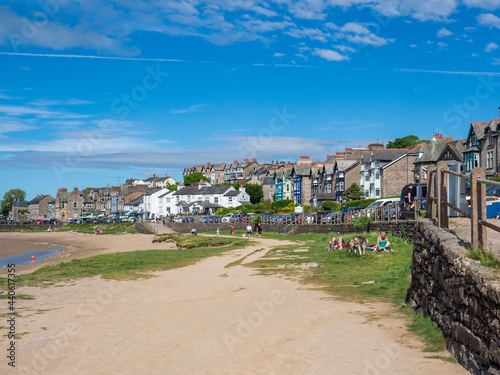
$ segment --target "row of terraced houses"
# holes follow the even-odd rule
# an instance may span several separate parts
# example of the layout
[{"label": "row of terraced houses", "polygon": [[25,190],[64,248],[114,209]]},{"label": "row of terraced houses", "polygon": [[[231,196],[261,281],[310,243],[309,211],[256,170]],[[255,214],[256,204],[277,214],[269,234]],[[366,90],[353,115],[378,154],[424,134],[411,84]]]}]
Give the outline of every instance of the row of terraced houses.
[{"label": "row of terraced houses", "polygon": [[50,195],[39,195],[28,202],[15,202],[10,216],[19,220],[22,212],[25,219],[39,219],[56,218],[62,221],[92,214],[114,214],[135,212],[145,217],[162,216],[187,212],[212,213],[219,207],[236,207],[250,200],[244,189],[237,190],[230,186],[213,189],[209,187],[224,183],[240,184],[253,183],[262,186],[265,200],[280,200],[289,199],[298,204],[319,208],[324,201],[342,202],[344,191],[353,183],[359,185],[365,198],[379,198],[399,195],[403,186],[409,183],[426,182],[428,173],[438,161],[444,160],[453,163],[464,163],[465,171],[469,172],[476,167],[484,167],[487,176],[500,175],[500,106],[498,118],[485,122],[471,122],[466,139],[458,140],[436,134],[429,143],[422,143],[405,149],[389,149],[378,143],[371,144],[364,148],[348,148],[333,155],[327,155],[324,161],[314,161],[304,155],[294,162],[275,161],[259,164],[257,159],[246,159],[240,162],[198,165],[184,169],[184,175],[200,171],[210,182],[198,184],[196,188],[180,186],[178,192],[172,192],[166,188],[176,183],[174,179],[168,176],[160,177],[154,176],[144,179],[128,179],[124,185],[68,191],[64,187],[58,190],[55,199]]}]

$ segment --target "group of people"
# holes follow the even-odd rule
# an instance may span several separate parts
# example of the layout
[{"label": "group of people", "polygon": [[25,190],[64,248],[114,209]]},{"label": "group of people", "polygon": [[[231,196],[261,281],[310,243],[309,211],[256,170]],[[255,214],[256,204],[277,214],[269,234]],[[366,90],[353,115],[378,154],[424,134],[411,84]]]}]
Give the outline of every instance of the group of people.
[{"label": "group of people", "polygon": [[[262,237],[262,224],[259,222],[255,227],[255,231],[257,232],[256,237]],[[250,238],[253,230],[251,224],[249,223],[246,228],[247,233],[248,237],[249,238]]]},{"label": "group of people", "polygon": [[[376,245],[366,247],[366,249],[375,252],[391,252],[390,243],[388,238],[385,232],[381,232],[380,236],[378,236]],[[334,236],[329,243],[330,245],[328,251],[339,250],[347,247],[347,242],[344,242],[342,236],[336,237]]]}]

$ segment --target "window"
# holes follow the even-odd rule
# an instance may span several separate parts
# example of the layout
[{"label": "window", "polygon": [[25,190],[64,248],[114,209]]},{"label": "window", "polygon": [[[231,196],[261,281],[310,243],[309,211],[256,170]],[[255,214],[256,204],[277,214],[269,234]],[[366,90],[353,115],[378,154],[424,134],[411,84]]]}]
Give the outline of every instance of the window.
[{"label": "window", "polygon": [[290,189],[290,185],[288,183],[286,186],[287,187],[287,191],[288,193]]},{"label": "window", "polygon": [[331,184],[327,184],[326,187],[325,192],[327,193],[331,193],[332,184],[331,186]]},{"label": "window", "polygon": [[493,145],[493,136],[492,138],[491,133],[492,132],[488,133],[488,145],[491,146]]},{"label": "window", "polygon": [[365,172],[365,181],[368,182],[369,180],[369,172]]},{"label": "window", "polygon": [[233,197],[229,197],[229,203],[232,203],[233,199]]},{"label": "window", "polygon": [[380,174],[379,170],[376,170],[375,173],[375,179],[378,179],[376,180],[380,179]]},{"label": "window", "polygon": [[380,196],[380,190],[378,187],[375,191],[375,193],[377,197]]},{"label": "window", "polygon": [[480,160],[479,155],[480,154],[476,153],[474,155],[474,168],[479,167],[480,163]]},{"label": "window", "polygon": [[77,204],[78,203],[74,202],[74,208],[77,208]]},{"label": "window", "polygon": [[369,196],[369,192],[367,189],[365,192],[365,198],[368,198]]},{"label": "window", "polygon": [[487,167],[488,169],[493,168],[494,164],[494,152],[492,151],[488,151],[487,154]]},{"label": "window", "polygon": [[214,203],[218,203],[218,197],[214,197]]},{"label": "window", "polygon": [[344,182],[342,181],[340,182],[339,183],[339,191],[344,191]]}]

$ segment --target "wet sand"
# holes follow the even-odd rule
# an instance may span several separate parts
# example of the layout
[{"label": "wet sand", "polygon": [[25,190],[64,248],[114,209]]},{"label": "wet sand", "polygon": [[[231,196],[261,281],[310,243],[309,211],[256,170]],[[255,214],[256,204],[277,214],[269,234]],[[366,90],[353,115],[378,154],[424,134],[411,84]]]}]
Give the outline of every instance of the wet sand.
[{"label": "wet sand", "polygon": [[31,243],[22,239],[6,238],[0,237],[0,258],[11,256],[33,251],[45,251],[50,250],[49,245],[42,243]]}]

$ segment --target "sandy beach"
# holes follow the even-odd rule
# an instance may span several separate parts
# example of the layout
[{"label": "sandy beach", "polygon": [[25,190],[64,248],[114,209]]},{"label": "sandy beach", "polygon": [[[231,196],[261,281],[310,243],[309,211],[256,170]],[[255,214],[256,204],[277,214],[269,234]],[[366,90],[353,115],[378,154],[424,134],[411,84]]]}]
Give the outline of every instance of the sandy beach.
[{"label": "sandy beach", "polygon": [[[18,300],[16,306],[21,315],[17,320],[18,332],[25,333],[17,342],[17,365],[15,369],[8,368],[5,357],[0,364],[1,373],[68,375],[73,374],[264,374],[468,374],[460,365],[429,358],[422,350],[422,343],[406,330],[404,321],[389,304],[363,304],[338,301],[330,295],[289,278],[257,275],[254,269],[241,265],[225,268],[228,264],[262,248],[267,250],[284,242],[260,238],[255,245],[206,259],[188,267],[153,273],[156,277],[144,280],[116,281],[97,278],[79,280],[62,286],[47,288],[22,287],[16,292],[35,296],[35,300]],[[1,234],[2,238],[17,241],[31,241],[72,247],[66,258],[47,260],[53,262],[99,253],[173,247],[165,244],[151,244],[151,236],[134,234],[100,236],[65,233],[45,234]],[[267,252],[262,251],[249,256],[242,264],[256,260]],[[7,339],[4,335],[0,339],[0,348],[8,349]],[[6,300],[0,300],[1,311],[6,311]]]}]

